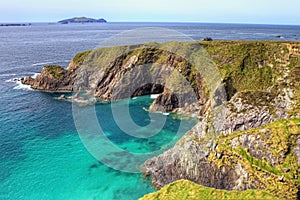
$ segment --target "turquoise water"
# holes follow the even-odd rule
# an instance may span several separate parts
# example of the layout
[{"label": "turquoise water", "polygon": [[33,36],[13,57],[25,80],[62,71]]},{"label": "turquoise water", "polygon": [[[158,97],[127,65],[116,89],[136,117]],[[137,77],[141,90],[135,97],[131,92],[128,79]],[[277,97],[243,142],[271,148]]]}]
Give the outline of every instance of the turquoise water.
[{"label": "turquoise water", "polygon": [[85,149],[77,137],[66,133],[65,135],[52,140],[38,139],[38,138],[27,143],[24,147],[26,154],[26,158],[15,167],[12,175],[5,180],[1,182],[1,197],[11,199],[136,199],[147,192],[151,192],[154,190],[151,186],[148,180],[144,180],[139,174],[128,174],[115,171],[97,162]]},{"label": "turquoise water", "polygon": [[[15,106],[7,110],[11,113],[10,109],[14,111],[14,115],[6,114],[2,115],[1,122],[7,132],[7,140],[3,138],[1,148],[2,152],[1,159],[0,199],[106,199],[137,199],[145,194],[155,190],[151,185],[151,180],[144,178],[140,173],[128,173],[110,168],[100,162],[89,153],[82,143],[73,122],[71,108],[71,103],[55,100],[54,95],[24,90],[13,90],[20,99],[15,99]],[[196,123],[192,120],[179,121],[174,115],[165,116],[157,114],[167,119],[164,128],[155,136],[148,138],[135,138],[121,131],[115,122],[111,110],[112,105],[117,107],[125,105],[121,101],[113,104],[102,104],[95,107],[99,121],[107,137],[113,144],[126,151],[138,153],[155,151],[172,141],[177,141],[185,131],[189,129]],[[148,96],[130,100],[129,109],[134,121],[142,127],[140,131],[147,132],[143,127],[151,122],[149,114],[144,108],[149,106],[153,100]],[[184,128],[179,135],[175,135],[180,124],[184,124]],[[23,100],[29,98],[36,98],[36,105]],[[0,99],[15,98],[11,94]],[[87,110],[92,107],[84,107],[78,109]],[[94,138],[89,135],[91,142]],[[119,159],[126,159],[125,156]],[[18,105],[23,108],[18,109]],[[137,165],[142,163],[133,163]]]},{"label": "turquoise water", "polygon": [[[22,28],[10,27],[1,28],[0,35],[0,150],[0,199],[31,199],[101,199],[108,200],[137,199],[147,193],[154,191],[150,179],[144,179],[141,173],[126,173],[124,169],[129,166],[135,172],[139,172],[141,164],[149,157],[146,153],[168,148],[178,140],[184,132],[190,129],[195,123],[194,121],[184,120],[188,123],[182,127],[178,125],[185,121],[175,120],[173,115],[166,116],[156,113],[153,119],[144,108],[148,108],[153,100],[148,96],[130,100],[130,116],[123,119],[124,123],[129,117],[142,128],[131,128],[130,133],[147,135],[157,129],[148,125],[163,118],[166,122],[157,134],[148,138],[134,137],[121,130],[115,121],[110,107],[121,108],[125,105],[123,100],[112,104],[104,104],[95,106],[97,121],[104,131],[104,136],[99,140],[98,134],[88,128],[84,128],[79,136],[78,128],[74,122],[72,103],[56,100],[57,95],[33,91],[13,81],[13,79],[33,75],[41,71],[42,67],[47,64],[56,64],[66,67],[74,55],[81,51],[92,49],[102,40],[123,30],[127,30],[134,26],[113,24],[101,26],[79,26],[37,25]],[[83,144],[81,138],[97,148],[97,152],[104,153],[101,159],[96,159]],[[142,155],[139,159],[123,153],[125,152]],[[78,108],[78,112],[88,112],[91,107]],[[111,142],[112,146],[108,147],[101,145],[107,140]],[[111,147],[117,147],[121,151],[113,152]],[[110,164],[109,167],[102,163]],[[120,111],[120,116],[124,115]]]}]

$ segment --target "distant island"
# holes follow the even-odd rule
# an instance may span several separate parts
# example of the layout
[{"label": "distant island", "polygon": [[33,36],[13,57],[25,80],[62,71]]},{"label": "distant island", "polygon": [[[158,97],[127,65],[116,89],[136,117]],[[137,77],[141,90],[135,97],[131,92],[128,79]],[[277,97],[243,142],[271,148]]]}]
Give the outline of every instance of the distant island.
[{"label": "distant island", "polygon": [[30,26],[31,24],[32,23],[26,24],[22,24],[16,23],[18,24],[14,23],[9,23],[11,24],[3,23],[5,24],[0,24],[0,26]]},{"label": "distant island", "polygon": [[58,22],[59,23],[63,24],[74,23],[107,23],[107,21],[106,20],[102,18],[98,19],[89,18],[85,17],[73,17],[75,18],[65,19]]}]

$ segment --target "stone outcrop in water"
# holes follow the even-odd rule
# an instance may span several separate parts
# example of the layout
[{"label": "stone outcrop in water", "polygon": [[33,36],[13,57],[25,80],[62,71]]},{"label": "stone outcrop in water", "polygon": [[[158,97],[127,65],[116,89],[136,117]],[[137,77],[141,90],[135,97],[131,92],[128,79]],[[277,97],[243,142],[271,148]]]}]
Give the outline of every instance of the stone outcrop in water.
[{"label": "stone outcrop in water", "polygon": [[[297,198],[299,183],[299,170],[300,156],[299,149],[300,133],[299,129],[300,107],[300,43],[266,42],[213,41],[197,43],[202,45],[202,50],[196,49],[196,43],[175,43],[139,45],[101,49],[91,52],[80,53],[75,57],[66,70],[56,66],[45,67],[40,75],[36,79],[28,78],[22,80],[23,84],[27,84],[36,89],[50,91],[85,91],[102,100],[113,101],[124,98],[150,94],[160,94],[150,106],[150,110],[163,112],[170,111],[176,111],[192,114],[203,119],[191,130],[171,149],[159,156],[148,160],[144,163],[145,174],[151,176],[154,185],[159,188],[181,179],[187,179],[202,185],[219,189],[235,190],[258,189],[264,189],[278,197],[292,199]],[[215,82],[207,79],[207,75],[214,76],[204,69],[197,70],[194,63],[187,59],[200,57],[203,49],[210,55],[221,75],[221,86],[214,90],[209,87]],[[208,66],[210,62],[206,61],[203,65]],[[186,85],[177,85],[185,81]]]},{"label": "stone outcrop in water", "polygon": [[45,91],[58,92],[72,91],[72,85],[74,82],[74,74],[71,72],[59,66],[53,66],[55,65],[51,66],[45,66],[42,71],[40,75],[36,78],[28,77],[21,79],[22,83],[28,85],[29,85],[34,89],[41,90]]},{"label": "stone outcrop in water", "polygon": [[163,92],[165,93],[160,94],[154,101],[152,105],[150,107],[150,111],[171,112],[170,111],[176,110],[175,109],[179,108],[179,101],[176,95],[177,94],[167,92]]}]

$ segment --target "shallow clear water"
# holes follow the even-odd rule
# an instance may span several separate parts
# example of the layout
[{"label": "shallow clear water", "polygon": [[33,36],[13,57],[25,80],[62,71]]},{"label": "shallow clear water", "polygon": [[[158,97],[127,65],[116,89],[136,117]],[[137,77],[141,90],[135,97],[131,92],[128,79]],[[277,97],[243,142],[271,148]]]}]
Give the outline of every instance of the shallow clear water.
[{"label": "shallow clear water", "polygon": [[[149,180],[143,178],[141,174],[126,173],[109,168],[90,155],[81,142],[74,125],[70,103],[55,100],[53,95],[40,93],[33,91],[16,90],[13,95],[2,96],[1,103],[9,99],[14,102],[1,109],[1,156],[0,163],[1,169],[0,178],[0,197],[6,199],[136,199],[146,193],[154,191]],[[127,135],[118,128],[111,113],[111,104],[103,104],[95,107],[101,125],[107,136],[114,144],[127,151],[140,153],[156,150],[173,140],[181,122],[169,116],[164,128],[160,133],[151,138],[145,139],[138,139]],[[143,108],[151,103],[152,99],[148,95],[130,101],[130,112],[135,115],[134,120],[141,125],[149,123],[149,115]],[[187,121],[185,129],[180,135],[192,127],[196,121]],[[113,106],[123,106],[122,102],[118,102]],[[85,110],[90,108],[79,108]]]},{"label": "shallow clear water", "polygon": [[[28,27],[0,27],[0,199],[106,199],[136,199],[154,190],[151,185],[151,181],[144,179],[140,174],[119,172],[102,164],[90,154],[81,141],[74,123],[71,103],[55,100],[54,95],[29,90],[11,80],[13,79],[32,75],[40,71],[45,64],[58,64],[66,67],[70,60],[77,52],[92,49],[98,45],[101,41],[122,31],[143,27],[153,26],[173,29],[182,32],[196,40],[208,36],[215,39],[262,40],[299,40],[300,27],[296,26],[232,25],[204,24],[190,24],[116,23],[99,25],[56,25],[38,24]],[[129,136],[120,130],[114,121],[111,111],[111,104],[96,105],[96,114],[107,138],[115,145],[124,150],[137,153],[142,153],[155,151],[180,138],[182,134],[194,125],[195,121],[190,120],[180,121],[171,115],[165,116],[167,120],[163,129],[156,135],[146,139]],[[148,107],[152,100],[148,96],[130,100],[130,114],[135,123],[141,126],[147,126],[151,121],[149,113],[142,108]],[[150,131],[145,128],[135,131],[143,133]],[[113,105],[117,107],[122,107],[122,101]],[[183,129],[179,129],[179,123],[184,125]],[[276,34],[285,38],[275,38]],[[126,160],[126,156],[119,160]],[[81,110],[91,109],[87,107]],[[179,130],[180,134],[176,135]]]}]

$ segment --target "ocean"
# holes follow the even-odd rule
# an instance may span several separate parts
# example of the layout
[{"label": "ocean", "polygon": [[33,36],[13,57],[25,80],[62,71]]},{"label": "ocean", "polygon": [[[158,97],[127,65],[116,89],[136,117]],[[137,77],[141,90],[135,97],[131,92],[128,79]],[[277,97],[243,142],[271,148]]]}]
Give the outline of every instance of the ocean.
[{"label": "ocean", "polygon": [[[138,199],[147,193],[155,191],[150,180],[139,173],[129,173],[104,164],[96,159],[83,144],[74,120],[72,103],[57,100],[58,94],[45,93],[32,90],[14,80],[26,76],[36,76],[45,64],[56,64],[66,67],[76,53],[102,46],[103,42],[125,31],[134,31],[139,28],[152,27],[175,30],[186,37],[175,35],[171,36],[152,33],[150,41],[158,41],[183,40],[187,37],[194,40],[200,40],[205,37],[210,37],[216,40],[257,40],[300,41],[300,26],[254,25],[224,24],[170,23],[108,23],[106,24],[81,24],[71,25],[49,24],[32,24],[32,26],[16,27],[0,27],[0,153],[0,199],[31,199],[100,199],[107,200]],[[165,124],[153,137],[145,138],[138,138],[125,134],[118,126],[114,119],[111,107],[122,108],[125,102],[129,102],[129,110],[133,121],[142,128],[138,131],[149,132],[153,131],[147,126],[153,121],[146,109],[153,100],[150,95],[112,103],[99,104],[93,107],[106,137],[115,145],[124,150],[136,153],[148,153],[163,148],[168,144],[174,144],[183,134],[194,126],[197,121],[193,119],[182,119],[174,114],[168,115],[156,114],[157,119],[165,119]],[[132,38],[127,41],[148,42],[149,38]],[[81,107],[83,113],[91,107]],[[126,161],[126,155],[119,159]],[[94,137],[89,137],[89,138],[92,142]],[[136,163],[138,168],[140,163]]]}]

